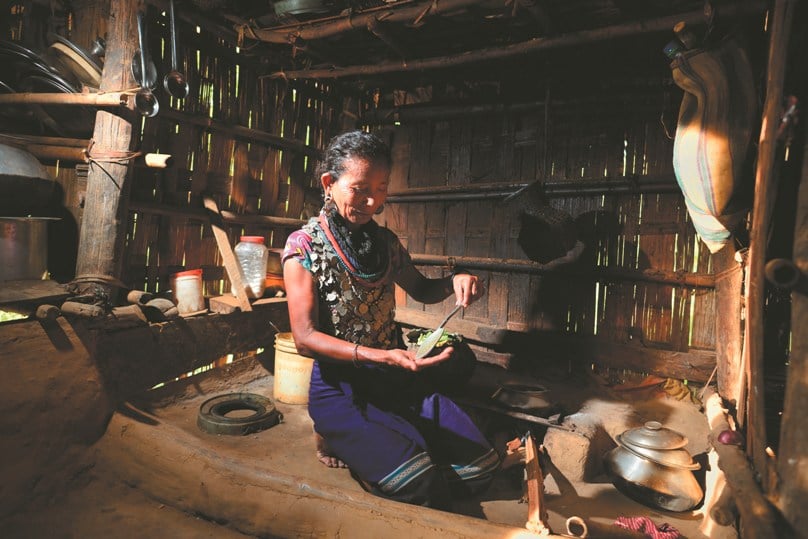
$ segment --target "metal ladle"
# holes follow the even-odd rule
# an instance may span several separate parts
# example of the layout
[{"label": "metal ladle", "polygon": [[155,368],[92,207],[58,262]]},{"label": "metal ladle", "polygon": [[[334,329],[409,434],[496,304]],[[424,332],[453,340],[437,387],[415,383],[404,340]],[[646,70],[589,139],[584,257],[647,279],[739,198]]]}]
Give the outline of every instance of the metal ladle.
[{"label": "metal ladle", "polygon": [[[148,117],[152,117],[156,116],[159,110],[159,102],[149,87],[144,75],[141,80],[141,87],[135,95],[135,109],[142,115]],[[145,49],[146,45],[144,35],[145,31],[142,11],[137,13],[137,25],[140,54],[141,74],[146,74],[146,54]]]},{"label": "metal ladle", "polygon": [[170,34],[170,49],[171,71],[165,75],[163,82],[164,87],[169,94],[176,98],[181,99],[185,98],[189,92],[189,85],[185,75],[177,70],[177,59],[176,36],[175,20],[174,1],[170,0],[170,20],[169,24]]}]

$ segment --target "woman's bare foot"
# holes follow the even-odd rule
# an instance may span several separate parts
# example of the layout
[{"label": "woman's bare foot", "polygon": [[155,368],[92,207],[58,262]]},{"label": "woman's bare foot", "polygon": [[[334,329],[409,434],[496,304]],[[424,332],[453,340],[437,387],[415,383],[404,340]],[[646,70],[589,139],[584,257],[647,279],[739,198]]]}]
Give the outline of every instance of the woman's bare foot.
[{"label": "woman's bare foot", "polygon": [[324,439],[319,434],[315,432],[316,454],[319,461],[326,466],[332,468],[347,468],[348,466],[338,458],[330,454],[330,452]]}]

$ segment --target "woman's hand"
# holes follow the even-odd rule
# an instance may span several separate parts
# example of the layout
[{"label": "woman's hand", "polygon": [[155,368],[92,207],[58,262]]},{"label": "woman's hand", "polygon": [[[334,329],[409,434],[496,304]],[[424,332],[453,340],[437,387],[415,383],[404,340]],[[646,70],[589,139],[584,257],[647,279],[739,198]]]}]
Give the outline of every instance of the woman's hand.
[{"label": "woman's hand", "polygon": [[456,299],[456,304],[462,305],[464,308],[469,306],[473,302],[482,297],[484,293],[484,289],[482,281],[475,275],[459,273],[452,276],[452,286]]},{"label": "woman's hand", "polygon": [[406,370],[416,372],[450,359],[454,351],[453,347],[449,346],[441,349],[439,354],[419,359],[415,357],[417,349],[410,350],[398,349],[388,350],[388,355],[386,363],[397,366]]}]

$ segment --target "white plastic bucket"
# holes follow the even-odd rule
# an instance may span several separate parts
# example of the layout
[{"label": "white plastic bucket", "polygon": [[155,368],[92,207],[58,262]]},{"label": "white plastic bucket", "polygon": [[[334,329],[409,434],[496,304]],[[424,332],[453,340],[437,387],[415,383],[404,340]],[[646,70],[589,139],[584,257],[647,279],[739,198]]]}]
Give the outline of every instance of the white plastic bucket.
[{"label": "white plastic bucket", "polygon": [[277,334],[275,338],[275,366],[273,390],[275,399],[281,402],[289,404],[307,404],[311,376],[314,360],[298,354],[291,332]]}]

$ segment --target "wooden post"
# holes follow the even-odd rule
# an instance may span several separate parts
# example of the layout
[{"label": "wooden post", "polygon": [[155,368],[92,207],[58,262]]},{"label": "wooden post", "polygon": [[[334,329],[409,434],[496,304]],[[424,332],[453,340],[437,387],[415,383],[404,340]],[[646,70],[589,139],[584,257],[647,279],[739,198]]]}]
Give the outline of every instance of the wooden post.
[{"label": "wooden post", "polygon": [[[798,286],[792,294],[791,326],[792,330],[792,342],[787,375],[777,466],[779,481],[779,493],[776,503],[794,529],[808,530],[808,514],[805,510],[808,500],[808,430],[805,425],[805,417],[808,410],[808,334],[804,329],[808,316],[808,295],[803,287]],[[808,274],[808,157],[808,139],[802,153],[803,161],[795,224],[793,255],[793,261],[800,270],[803,281]]]},{"label": "wooden post", "polygon": [[769,20],[771,27],[769,44],[766,95],[759,144],[751,225],[749,259],[749,285],[746,291],[746,345],[744,355],[747,384],[747,449],[756,470],[760,476],[764,491],[768,491],[769,461],[766,451],[767,444],[764,405],[764,335],[763,314],[765,281],[764,270],[771,217],[777,190],[775,171],[777,152],[776,135],[780,120],[787,52],[796,0],[777,0]]},{"label": "wooden post", "polygon": [[[99,276],[98,282],[86,282],[78,285],[78,293],[91,293],[113,301],[116,290],[105,278],[118,279],[122,270],[124,237],[127,218],[127,204],[129,185],[127,178],[130,168],[128,161],[120,160],[111,162],[92,162],[89,168],[85,206],[80,234],[76,276]],[[136,83],[131,73],[131,66],[137,42],[135,12],[143,6],[139,0],[111,0],[105,63],[102,75],[100,91],[113,92],[134,87]],[[93,136],[92,155],[119,154],[131,151],[133,146],[132,128],[138,117],[132,108],[121,107],[116,112],[98,111]]]}]

